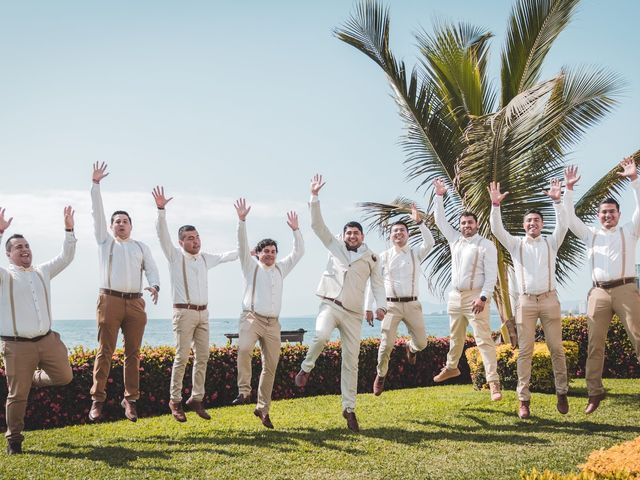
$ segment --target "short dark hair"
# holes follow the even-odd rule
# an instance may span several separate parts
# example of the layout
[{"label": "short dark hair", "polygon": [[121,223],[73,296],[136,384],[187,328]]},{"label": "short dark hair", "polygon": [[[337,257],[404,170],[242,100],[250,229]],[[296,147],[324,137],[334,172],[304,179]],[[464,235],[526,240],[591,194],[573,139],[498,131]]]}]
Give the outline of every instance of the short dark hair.
[{"label": "short dark hair", "polygon": [[11,244],[11,240],[16,239],[24,239],[25,237],[21,234],[15,233],[17,234],[14,234],[7,239],[5,245],[6,252],[10,252],[12,247]]},{"label": "short dark hair", "polygon": [[276,254],[278,252],[278,248],[277,243],[275,240],[269,238],[265,238],[258,242],[258,243],[255,248],[256,253],[258,253],[268,246],[274,246],[276,250]]},{"label": "short dark hair", "polygon": [[186,233],[187,232],[191,231],[195,231],[197,230],[195,226],[191,225],[184,225],[179,228],[178,232],[179,240],[183,240]]},{"label": "short dark hair", "polygon": [[537,209],[530,209],[526,211],[525,212],[523,218],[527,218],[525,217],[530,214],[535,214],[539,216],[540,216],[541,220],[544,221],[544,219],[543,215],[541,211]]},{"label": "short dark hair", "polygon": [[394,226],[399,225],[401,225],[405,227],[405,228],[408,233],[409,229],[408,225],[405,221],[399,220],[397,221],[395,221],[390,227],[390,231]]},{"label": "short dark hair", "polygon": [[345,233],[348,228],[356,228],[363,234],[364,234],[362,225],[358,222],[354,221],[351,221],[344,225],[343,230],[343,234]]},{"label": "short dark hair", "polygon": [[616,205],[617,210],[619,211],[620,209],[619,203],[614,199],[610,197],[608,197],[601,201],[598,205],[598,209],[604,204],[612,204]]},{"label": "short dark hair", "polygon": [[114,212],[113,213],[111,217],[111,223],[112,225],[115,217],[115,216],[120,215],[126,215],[128,219],[130,224],[132,225],[132,221],[130,216],[127,211],[119,210]]},{"label": "short dark hair", "polygon": [[465,210],[461,213],[459,218],[461,219],[463,217],[471,217],[477,222],[478,222],[478,218],[477,217],[473,212]]}]

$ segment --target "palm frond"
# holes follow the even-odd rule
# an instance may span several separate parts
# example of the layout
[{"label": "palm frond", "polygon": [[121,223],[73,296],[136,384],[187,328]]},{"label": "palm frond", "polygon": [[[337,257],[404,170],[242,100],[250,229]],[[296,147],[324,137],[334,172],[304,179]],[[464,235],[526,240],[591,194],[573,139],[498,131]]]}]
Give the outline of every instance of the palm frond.
[{"label": "palm frond", "polygon": [[501,106],[505,106],[518,94],[531,88],[538,82],[543,63],[553,43],[570,21],[579,0],[519,0],[513,8],[510,16],[506,42],[501,57],[501,81],[502,89]]}]

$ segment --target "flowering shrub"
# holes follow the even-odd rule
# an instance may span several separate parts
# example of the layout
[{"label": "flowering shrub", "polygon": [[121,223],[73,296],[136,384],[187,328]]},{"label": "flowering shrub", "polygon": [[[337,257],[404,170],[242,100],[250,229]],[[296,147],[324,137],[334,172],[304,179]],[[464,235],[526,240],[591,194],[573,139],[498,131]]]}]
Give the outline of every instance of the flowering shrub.
[{"label": "flowering shrub", "polygon": [[[616,378],[640,378],[640,367],[632,344],[621,321],[615,315],[609,329],[605,349],[605,360],[603,372],[603,377]],[[569,316],[562,319],[562,339],[573,341],[578,344],[578,365],[576,373],[576,377],[584,377],[588,342],[587,316]],[[544,333],[539,325],[536,331],[536,341],[544,341]]]},{"label": "flowering shrub", "polygon": [[[73,371],[73,380],[69,385],[58,387],[33,388],[30,393],[25,419],[26,429],[47,428],[87,423],[91,400],[92,371],[96,352],[78,347],[71,352],[70,359]],[[280,363],[277,370],[273,393],[273,399],[279,399],[340,393],[341,348],[339,342],[329,342],[318,359],[307,386],[302,390],[295,386],[294,379],[307,352],[307,346],[286,344],[282,346]],[[173,347],[145,347],[140,352],[140,398],[137,404],[139,417],[144,417],[168,413],[170,377],[175,351]],[[432,378],[444,364],[449,346],[448,338],[431,338],[426,348],[417,354],[417,365],[408,365],[405,358],[405,338],[399,338],[392,353],[385,388],[390,389],[433,385]],[[211,347],[207,370],[204,405],[208,407],[229,405],[237,394],[237,346]],[[107,384],[107,399],[104,409],[105,418],[113,420],[125,417],[120,404],[123,394],[123,350],[118,350],[113,355],[112,366]],[[361,344],[359,363],[358,392],[371,392],[376,372],[378,339],[364,339]],[[260,353],[256,348],[252,358],[253,373],[252,382],[254,401],[261,367]],[[191,392],[192,357],[185,371],[183,396],[186,400]],[[461,375],[451,383],[466,383],[470,382],[469,369],[463,356],[460,363]],[[0,378],[0,401],[3,406],[7,395],[6,380]],[[0,408],[0,425],[6,428],[4,408]],[[464,348],[474,346],[473,339],[468,338]],[[0,363],[0,377],[4,377],[4,366]]]},{"label": "flowering shrub", "polygon": [[[530,386],[531,391],[550,393],[554,393],[555,389],[553,371],[550,353],[545,343],[535,343],[533,353]],[[513,349],[511,345],[502,344],[496,347],[498,372],[503,388],[515,390],[518,382],[517,367],[518,349]],[[471,373],[472,382],[477,389],[488,388],[483,362],[477,347],[472,347],[465,352]],[[575,374],[578,357],[578,343],[570,341],[563,341],[566,359],[569,382]]]}]

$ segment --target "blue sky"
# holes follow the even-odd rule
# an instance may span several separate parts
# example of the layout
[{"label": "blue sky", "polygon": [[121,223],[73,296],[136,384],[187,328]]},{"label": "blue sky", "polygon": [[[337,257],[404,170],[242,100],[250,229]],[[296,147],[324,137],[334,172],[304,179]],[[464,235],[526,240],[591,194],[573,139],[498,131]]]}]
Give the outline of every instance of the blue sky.
[{"label": "blue sky", "polygon": [[[68,202],[76,207],[79,244],[75,262],[54,282],[53,309],[55,318],[94,318],[97,285],[97,249],[92,236],[89,195],[91,167],[93,161],[108,161],[111,173],[102,183],[106,210],[129,209],[134,221],[134,236],[152,246],[164,283],[160,305],[148,308],[150,318],[170,317],[169,277],[155,234],[155,210],[150,190],[159,183],[177,198],[168,206],[168,219],[172,231],[185,222],[198,226],[206,251],[234,249],[236,217],[231,202],[242,195],[254,206],[247,222],[251,240],[269,236],[279,240],[283,254],[291,247],[291,234],[284,220],[287,209],[299,211],[308,253],[286,281],[283,316],[314,314],[317,307],[314,291],[326,261],[326,252],[310,230],[307,206],[309,180],[315,171],[324,174],[328,182],[321,197],[327,224],[337,232],[345,221],[360,217],[357,201],[388,201],[401,194],[425,203],[416,185],[404,182],[402,149],[397,142],[403,128],[382,72],[366,57],[333,37],[331,30],[346,20],[354,3],[352,1],[199,2],[122,1],[102,2],[0,2],[0,156],[3,165],[0,203],[15,219],[11,231],[24,233],[33,245],[36,263],[57,254],[62,240],[62,207]],[[583,1],[572,25],[562,34],[548,58],[544,76],[552,76],[564,65],[600,65],[620,74],[628,83],[621,105],[588,135],[567,161],[579,163],[583,176],[578,195],[620,158],[640,148],[640,75],[636,21],[640,8],[636,1],[601,2]],[[429,2],[404,0],[391,3],[392,45],[396,55],[413,64],[416,53],[414,34],[420,28],[430,29],[435,19],[468,21],[494,32],[491,67],[496,70],[511,2],[502,0]],[[210,274],[212,315],[231,318],[239,314],[242,286],[239,264],[226,264]],[[585,268],[576,275],[576,281],[559,292],[564,301],[583,299],[590,285]],[[629,219],[634,204],[628,191],[623,198],[623,217]],[[377,251],[386,247],[374,232],[366,240]],[[441,303],[427,293],[423,282],[422,299],[431,303]]]}]

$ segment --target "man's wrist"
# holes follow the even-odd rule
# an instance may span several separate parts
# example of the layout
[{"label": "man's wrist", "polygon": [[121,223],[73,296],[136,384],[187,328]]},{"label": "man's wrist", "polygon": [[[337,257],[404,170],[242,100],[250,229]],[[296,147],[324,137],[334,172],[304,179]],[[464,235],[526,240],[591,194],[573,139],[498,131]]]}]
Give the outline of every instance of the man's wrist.
[{"label": "man's wrist", "polygon": [[[65,228],[65,232],[74,232],[74,228]],[[1,231],[0,233],[2,233]]]},{"label": "man's wrist", "polygon": [[97,185],[99,185],[100,182],[96,180],[92,180],[92,184],[93,183]]},{"label": "man's wrist", "polygon": [[480,299],[482,302],[486,302],[487,301],[487,297],[483,295],[481,297],[480,295]]},{"label": "man's wrist", "polygon": [[162,207],[158,206],[157,209],[160,210],[165,210],[165,207]]},{"label": "man's wrist", "polygon": [[500,207],[500,202],[493,202],[492,200],[492,206],[495,207]]},{"label": "man's wrist", "polygon": [[160,286],[158,285],[152,285],[152,288],[156,290],[157,293],[158,291],[158,294],[160,290]]}]

